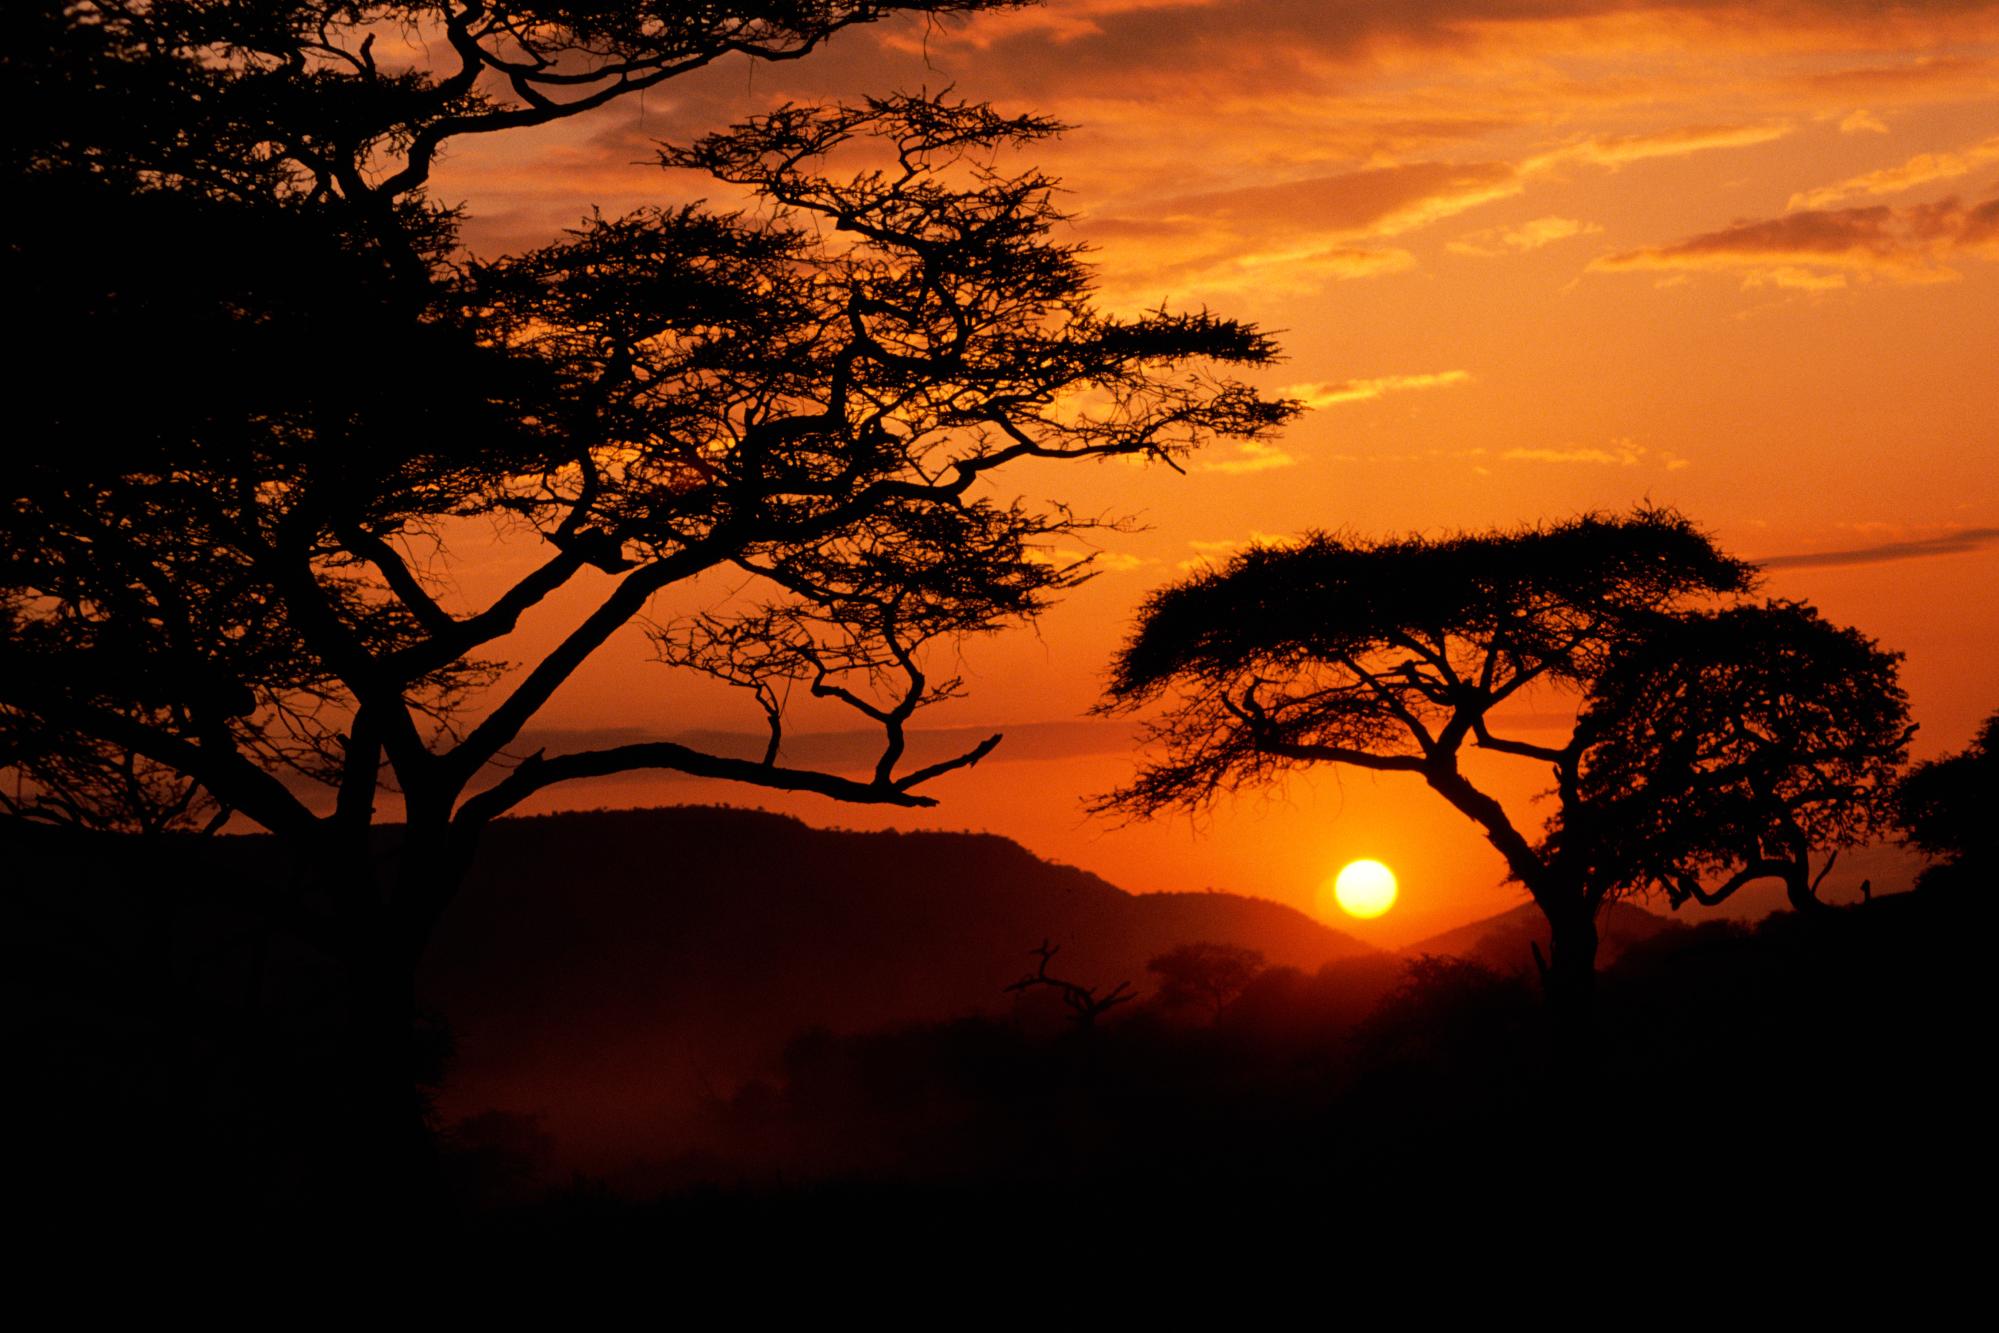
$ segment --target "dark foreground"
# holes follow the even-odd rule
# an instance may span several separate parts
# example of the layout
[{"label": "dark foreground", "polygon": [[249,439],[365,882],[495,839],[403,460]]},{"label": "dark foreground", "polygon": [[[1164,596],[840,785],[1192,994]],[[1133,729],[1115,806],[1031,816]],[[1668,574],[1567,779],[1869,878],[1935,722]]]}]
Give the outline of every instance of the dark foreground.
[{"label": "dark foreground", "polygon": [[[505,1241],[558,1235],[714,1249],[790,1236],[824,1251],[933,1247],[1030,1236],[1058,1251],[1154,1235],[1234,1237],[1263,1226],[1310,1226],[1329,1237],[1416,1226],[1431,1234],[1520,1238],[1554,1221],[1570,1235],[1621,1227],[1693,1254],[1755,1234],[1834,1247],[1926,1235],[1988,1179],[1989,887],[1960,876],[1819,918],[1777,915],[1753,930],[1712,923],[1633,946],[1601,979],[1596,1067],[1563,1072],[1549,1061],[1543,1006],[1530,980],[1451,960],[1349,959],[1314,972],[1273,968],[1216,1009],[1134,1003],[1082,1028],[1057,1006],[862,1035],[803,1034],[768,1075],[711,1101],[698,1124],[668,1133],[644,1159],[585,1177],[561,1172],[532,1122],[494,1114],[434,1125],[427,1178],[406,1195],[381,1197],[378,1216],[335,1215],[327,1171],[346,1128],[314,1112],[311,1043],[296,1025],[224,1032],[203,1016],[241,1012],[197,966],[202,923],[167,923],[187,939],[155,958],[137,921],[128,948],[14,932],[16,975],[29,978],[29,1032],[18,1050],[17,1198],[50,1225],[213,1236],[329,1223]],[[304,960],[270,957],[260,985],[268,998]],[[135,991],[159,997],[143,1031],[132,1031]],[[427,1055],[433,1080],[448,1066],[447,1040],[435,1032]]]}]

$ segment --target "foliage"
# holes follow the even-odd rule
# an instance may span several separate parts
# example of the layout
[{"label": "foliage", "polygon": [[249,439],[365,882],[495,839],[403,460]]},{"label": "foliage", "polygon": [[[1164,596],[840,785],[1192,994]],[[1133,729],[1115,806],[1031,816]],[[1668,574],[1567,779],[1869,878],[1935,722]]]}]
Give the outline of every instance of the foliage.
[{"label": "foliage", "polygon": [[1832,862],[1810,877],[1811,852],[1859,846],[1882,836],[1892,824],[1892,796],[1913,728],[1897,674],[1899,655],[1883,651],[1862,633],[1825,622],[1812,607],[1793,602],[1772,602],[1674,618],[1623,648],[1594,683],[1576,730],[1586,743],[1577,803],[1562,810],[1551,844],[1580,835],[1603,859],[1591,875],[1639,887],[1660,883],[1675,905],[1690,898],[1712,904],[1757,878],[1778,877],[1792,888],[1794,901],[1808,900]]},{"label": "foliage", "polygon": [[[1091,305],[1091,275],[1052,202],[1053,183],[1011,156],[1057,131],[1050,121],[922,93],[769,113],[662,153],[662,166],[717,177],[745,203],[594,216],[549,246],[477,261],[460,245],[464,217],[428,186],[440,149],[463,136],[514,133],[583,113],[725,57],[793,60],[855,23],[1006,7],[1012,0],[751,0],[742,2],[35,0],[0,57],[1,151],[13,182],[0,273],[32,333],[8,363],[18,442],[0,543],[0,777],[18,814],[122,828],[239,818],[280,835],[290,861],[286,898],[342,977],[340,1049],[324,1062],[326,1106],[358,1132],[328,1140],[334,1191],[358,1201],[421,1154],[408,1061],[413,971],[488,822],[555,783],[661,768],[852,801],[926,806],[926,782],[989,754],[998,736],[925,768],[904,765],[910,717],[959,688],[931,663],[960,638],[1033,616],[1091,571],[1051,555],[1094,521],[998,488],[994,473],[1020,460],[1173,459],[1218,437],[1265,437],[1296,411],[1232,378],[1276,354],[1257,329],[1204,312],[1112,317]],[[522,742],[525,731],[581,666],[628,628],[650,629],[663,664],[743,686],[771,731],[760,760],[659,740],[549,754]],[[882,735],[878,760],[863,775],[787,765],[783,730],[794,697],[851,707]],[[383,793],[400,806],[399,828],[377,832]],[[685,619],[651,622],[666,593]]]},{"label": "foliage", "polygon": [[1184,944],[1149,960],[1145,966],[1161,978],[1160,999],[1170,1005],[1200,1004],[1211,1009],[1216,1017],[1263,971],[1265,959],[1261,951],[1237,945],[1206,941]]},{"label": "foliage", "polygon": [[[420,874],[447,880],[481,824],[555,782],[636,768],[667,768],[854,800],[927,805],[922,783],[991,749],[910,773],[899,769],[911,714],[958,689],[926,668],[926,647],[1033,615],[1090,571],[1046,554],[1091,520],[997,492],[989,474],[1021,458],[1176,457],[1218,436],[1259,437],[1293,412],[1226,375],[1274,355],[1256,330],[1203,312],[1118,318],[1093,310],[1079,247],[1058,238],[1051,180],[1005,159],[1058,127],[932,94],[780,110],[661,154],[663,166],[706,171],[755,198],[748,212],[689,207],[592,218],[553,245],[481,263],[458,248],[460,217],[425,191],[438,146],[457,135],[514,131],[581,111],[731,53],[788,60],[849,25],[904,10],[947,14],[991,5],[948,2],[685,6],[85,4],[37,11],[43,59],[7,61],[8,95],[80,112],[105,94],[124,113],[15,123],[7,146],[27,191],[10,216],[5,277],[44,327],[14,370],[22,383],[58,381],[79,347],[103,349],[119,391],[19,395],[32,448],[16,473],[0,555],[0,715],[10,733],[71,736],[199,786],[204,800],[303,841],[370,822],[379,786],[401,793],[409,823],[440,846]],[[660,594],[723,573],[740,593],[654,632],[660,659],[744,686],[767,714],[772,745],[760,763],[662,742],[518,760],[508,749],[564,680]],[[884,733],[880,761],[864,779],[782,765],[783,702],[792,687],[854,708]],[[508,635],[564,588],[597,598],[539,661],[503,662]],[[518,580],[482,603],[456,595],[455,573],[498,532]],[[50,791],[60,778],[41,746],[8,748],[17,780]],[[840,176],[823,167],[838,152],[887,164]]]},{"label": "foliage", "polygon": [[1993,815],[1999,808],[1999,712],[1984,720],[1972,741],[1962,752],[1917,764],[1905,778],[1897,794],[1897,815],[1910,843],[1926,853],[1960,866],[1992,867],[1999,864],[1999,826]]},{"label": "foliage", "polygon": [[1595,515],[1521,531],[1373,541],[1312,532],[1293,545],[1255,545],[1228,564],[1153,593],[1112,669],[1108,708],[1133,709],[1171,698],[1172,708],[1151,734],[1167,755],[1105,804],[1135,813],[1199,805],[1242,783],[1267,781],[1298,765],[1332,760],[1390,772],[1436,769],[1467,740],[1504,751],[1525,746],[1490,734],[1485,715],[1531,685],[1587,682],[1620,642],[1648,622],[1701,596],[1742,590],[1751,575],[1678,514],[1647,510],[1625,518]]}]

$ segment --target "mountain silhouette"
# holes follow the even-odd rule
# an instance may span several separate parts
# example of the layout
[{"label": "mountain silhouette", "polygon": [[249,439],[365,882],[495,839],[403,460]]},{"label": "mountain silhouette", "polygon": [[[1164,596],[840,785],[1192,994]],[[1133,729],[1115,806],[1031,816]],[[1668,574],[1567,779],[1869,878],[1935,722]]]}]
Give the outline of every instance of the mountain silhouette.
[{"label": "mountain silhouette", "polygon": [[[1527,975],[1534,973],[1533,948],[1537,944],[1545,957],[1549,949],[1549,931],[1545,916],[1531,901],[1519,907],[1430,937],[1402,949],[1405,956],[1429,955],[1460,958],[1480,964],[1502,974]],[[1684,924],[1628,903],[1609,903],[1597,917],[1600,964],[1610,966],[1630,947],[1666,933],[1688,929]]]},{"label": "mountain silhouette", "polygon": [[539,1117],[570,1163],[589,1167],[655,1148],[682,1118],[775,1064],[788,1040],[811,1028],[857,1032],[1011,1009],[1004,987],[1035,968],[1028,951],[1045,939],[1061,948],[1054,973],[1107,991],[1121,980],[1149,993],[1145,961],[1178,945],[1210,940],[1260,950],[1269,963],[1309,970],[1374,950],[1279,903],[1224,893],[1131,894],[1079,869],[1042,861],[1012,841],[989,834],[858,832],[814,828],[789,817],[733,808],[676,808],[563,814],[504,821],[493,826],[464,892],[445,916],[419,979],[424,1004],[448,1022],[457,1049],[438,1106],[448,1120],[491,1110]]}]

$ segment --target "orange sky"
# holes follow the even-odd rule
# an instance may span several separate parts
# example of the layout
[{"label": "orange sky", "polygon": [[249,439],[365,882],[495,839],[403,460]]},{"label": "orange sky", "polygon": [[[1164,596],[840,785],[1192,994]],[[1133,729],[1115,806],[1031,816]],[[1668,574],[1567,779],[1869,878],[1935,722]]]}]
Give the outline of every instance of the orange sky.
[{"label": "orange sky", "polygon": [[[1100,576],[1040,625],[969,649],[970,698],[935,711],[931,725],[1011,731],[994,760],[936,786],[940,810],[894,814],[662,777],[555,790],[537,808],[723,799],[793,811],[816,823],[988,828],[1135,890],[1228,888],[1310,906],[1320,881],[1350,857],[1378,856],[1403,875],[1402,904],[1355,934],[1397,944],[1522,901],[1476,833],[1413,780],[1328,772],[1218,810],[1197,829],[1184,818],[1122,829],[1084,818],[1080,799],[1129,778],[1132,759],[1123,729],[1082,716],[1143,592],[1252,537],[1315,526],[1381,534],[1505,525],[1649,499],[1686,510],[1741,556],[1776,557],[1767,590],[1808,600],[1904,653],[1923,757],[1960,747],[1999,700],[1999,393],[1999,5],[1442,0],[1387,5],[1301,0],[1052,0],[1044,8],[943,26],[893,24],[852,32],[796,67],[725,65],[575,123],[456,145],[435,178],[439,197],[468,204],[472,246],[489,253],[545,240],[597,204],[609,211],[715,193],[698,180],[640,165],[657,137],[684,138],[782,101],[931,86],[1054,115],[1078,127],[1033,159],[1061,179],[1114,307],[1204,304],[1279,331],[1289,360],[1266,380],[1314,406],[1275,446],[1221,448],[1183,475],[1116,464],[1013,472],[1005,486],[1143,518],[1147,531],[1113,539]],[[591,664],[543,718],[549,729],[755,730],[761,718],[740,699],[649,666],[636,633]],[[546,607],[515,645],[528,654],[585,604],[579,596]],[[1521,800],[1546,784],[1531,764],[1493,779]],[[507,552],[461,571],[467,594],[504,574]]]}]

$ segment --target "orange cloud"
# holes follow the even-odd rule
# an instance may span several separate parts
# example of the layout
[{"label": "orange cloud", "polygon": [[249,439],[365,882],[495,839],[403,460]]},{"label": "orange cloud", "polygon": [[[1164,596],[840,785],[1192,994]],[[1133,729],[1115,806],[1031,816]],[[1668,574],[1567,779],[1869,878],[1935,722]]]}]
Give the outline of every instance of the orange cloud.
[{"label": "orange cloud", "polygon": [[1878,196],[1901,192],[1930,182],[1964,176],[1983,165],[1999,161],[1999,134],[1959,151],[1917,154],[1899,165],[1859,175],[1834,185],[1792,195],[1788,207],[1792,209],[1821,209],[1855,196]]},{"label": "orange cloud", "polygon": [[1627,438],[1611,440],[1609,447],[1511,448],[1498,453],[1499,460],[1506,462],[1633,467],[1649,463],[1661,466],[1668,471],[1679,471],[1691,466],[1689,460],[1669,451],[1654,451]]},{"label": "orange cloud", "polygon": [[1235,230],[1249,232],[1291,231],[1303,226],[1320,233],[1379,236],[1394,235],[1519,191],[1518,173],[1510,164],[1424,162],[1355,171],[1164,200],[1158,210],[1170,219],[1222,221]]},{"label": "orange cloud", "polygon": [[1297,460],[1277,446],[1267,442],[1249,441],[1234,445],[1232,450],[1227,456],[1219,458],[1206,458],[1198,464],[1196,470],[1231,475],[1253,474],[1296,465]]},{"label": "orange cloud", "polygon": [[1344,380],[1334,383],[1310,383],[1290,386],[1282,392],[1300,400],[1309,410],[1376,399],[1391,393],[1448,386],[1467,382],[1470,378],[1469,372],[1462,370]]},{"label": "orange cloud", "polygon": [[1581,162],[1615,169],[1633,162],[1716,149],[1746,147],[1770,142],[1790,134],[1792,127],[1783,121],[1757,124],[1688,127],[1650,133],[1596,136],[1563,146],[1528,160],[1521,169],[1527,172],[1546,170],[1571,162]]},{"label": "orange cloud", "polygon": [[1481,257],[1492,257],[1510,253],[1522,253],[1538,249],[1561,240],[1578,236],[1601,233],[1603,228],[1597,224],[1549,215],[1509,227],[1493,228],[1470,233],[1445,247],[1455,253]]},{"label": "orange cloud", "polygon": [[[1169,197],[1147,205],[1149,216],[1121,215],[1086,224],[1086,233],[1121,241],[1119,289],[1171,284],[1177,299],[1252,289],[1269,283],[1274,269],[1289,286],[1402,271],[1417,262],[1407,251],[1366,244],[1420,229],[1526,190],[1531,178],[1572,163],[1613,169],[1648,159],[1765,143],[1791,132],[1787,122],[1677,128],[1653,133],[1592,136],[1532,155],[1521,162],[1412,162]],[[1474,254],[1524,251],[1594,229],[1591,223],[1546,217],[1466,237],[1451,248]]]},{"label": "orange cloud", "polygon": [[1599,271],[1739,271],[1749,283],[1799,287],[1840,285],[1848,273],[1908,283],[1946,281],[1958,276],[1944,261],[1961,253],[1999,259],[1999,198],[1970,208],[1953,199],[1901,209],[1884,206],[1800,212],[1785,217],[1743,222],[1669,246],[1642,249],[1598,258],[1590,267]]}]

